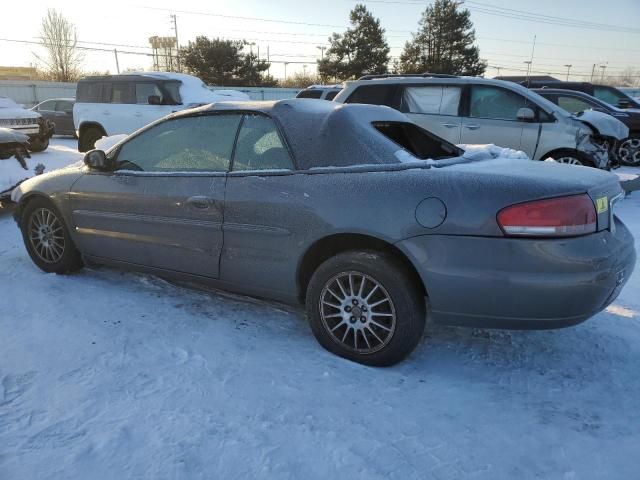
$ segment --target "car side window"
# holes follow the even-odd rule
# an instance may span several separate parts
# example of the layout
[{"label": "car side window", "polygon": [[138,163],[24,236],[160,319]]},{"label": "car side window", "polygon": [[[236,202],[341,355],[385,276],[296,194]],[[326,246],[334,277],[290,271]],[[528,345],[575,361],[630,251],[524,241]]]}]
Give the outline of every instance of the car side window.
[{"label": "car side window", "polygon": [[276,125],[272,119],[264,115],[254,114],[248,114],[244,118],[238,137],[234,157],[233,171],[280,169],[293,169],[293,162],[281,138]]},{"label": "car side window", "polygon": [[563,109],[571,113],[575,113],[581,111],[593,108],[593,106],[582,99],[576,97],[570,96],[566,96],[558,95],[558,100],[557,104]]},{"label": "car side window", "polygon": [[401,111],[409,113],[423,114],[446,115],[457,116],[459,108],[462,88],[455,86],[428,85],[430,86],[414,86],[405,88],[403,94]]},{"label": "car side window", "polygon": [[517,121],[517,113],[520,108],[527,107],[531,108],[531,106],[525,98],[516,93],[506,89],[492,86],[478,85],[474,85],[471,89],[469,112],[469,116],[475,118],[495,119],[504,120]]},{"label": "car side window", "polygon": [[62,100],[58,100],[56,103],[55,110],[61,112],[68,112],[72,110],[73,106],[73,105],[70,101]]},{"label": "car side window", "polygon": [[594,89],[594,96],[599,99],[613,106],[617,106],[620,100],[626,100],[626,97],[625,97],[614,90],[614,89],[607,87],[596,86]]},{"label": "car side window", "polygon": [[316,89],[315,90],[311,89],[309,90],[302,90],[302,91],[298,93],[297,98],[308,98],[319,99],[322,95],[322,90]]},{"label": "car side window", "polygon": [[132,170],[150,172],[228,172],[235,138],[242,116],[241,114],[218,114],[212,115],[176,118],[159,123],[128,141],[121,146],[116,159],[119,170]]},{"label": "car side window", "polygon": [[346,100],[345,103],[354,103],[378,105],[385,105],[393,108],[397,108],[395,101],[395,94],[398,88],[394,85],[359,85],[354,91]]},{"label": "car side window", "polygon": [[55,101],[46,101],[39,105],[39,106],[37,110],[40,111],[55,111]]},{"label": "car side window", "polygon": [[135,83],[135,90],[136,104],[149,104],[149,96],[157,96],[162,104],[163,96],[161,91],[157,85],[153,83]]},{"label": "car side window", "polygon": [[131,84],[124,82],[113,82],[111,90],[111,103],[116,104],[131,104],[133,99],[131,97]]},{"label": "car side window", "polygon": [[333,90],[326,93],[325,100],[330,101],[331,101],[336,97],[339,92],[339,90]]}]

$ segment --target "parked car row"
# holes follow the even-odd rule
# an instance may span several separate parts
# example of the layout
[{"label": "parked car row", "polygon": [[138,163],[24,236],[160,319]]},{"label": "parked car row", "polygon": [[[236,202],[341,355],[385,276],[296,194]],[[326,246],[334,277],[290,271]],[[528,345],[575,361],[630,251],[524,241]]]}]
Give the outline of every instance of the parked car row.
[{"label": "parked car row", "polygon": [[23,108],[8,97],[0,96],[0,128],[4,128],[11,129],[28,137],[28,149],[33,152],[37,152],[44,151],[48,146],[49,140],[53,134],[54,126],[52,122],[44,118],[37,112],[29,110]]},{"label": "parked car row", "polygon": [[618,142],[628,137],[628,130],[625,125],[608,115],[598,112],[591,112],[580,116],[571,114],[532,91],[515,83],[483,78],[425,74],[421,75],[381,75],[364,77],[357,81],[346,83],[345,87],[333,100],[340,103],[360,103],[385,105],[405,113],[412,121],[454,144],[493,144],[523,151],[533,160],[552,158],[561,163],[606,168],[610,165],[606,143]]}]

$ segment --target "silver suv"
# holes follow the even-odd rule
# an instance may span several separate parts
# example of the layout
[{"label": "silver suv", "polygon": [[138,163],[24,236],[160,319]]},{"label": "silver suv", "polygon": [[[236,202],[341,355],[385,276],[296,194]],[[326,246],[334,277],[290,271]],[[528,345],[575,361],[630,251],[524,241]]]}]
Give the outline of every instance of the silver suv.
[{"label": "silver suv", "polygon": [[461,77],[449,75],[426,74],[422,75],[388,75],[366,76],[356,81],[348,82],[333,101],[341,103],[363,103],[389,106],[406,114],[413,122],[455,144],[492,144],[524,151],[531,159],[540,160],[551,157],[562,163],[608,168],[609,158],[605,143],[610,138],[623,139],[628,132],[624,124],[606,115],[594,112],[581,116],[573,115],[528,89],[515,83],[474,77]]}]

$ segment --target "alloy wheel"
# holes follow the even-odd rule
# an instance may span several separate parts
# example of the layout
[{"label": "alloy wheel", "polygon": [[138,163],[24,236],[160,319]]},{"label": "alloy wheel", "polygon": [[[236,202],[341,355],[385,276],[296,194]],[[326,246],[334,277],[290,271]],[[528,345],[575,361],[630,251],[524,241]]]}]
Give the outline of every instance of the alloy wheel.
[{"label": "alloy wheel", "polygon": [[63,257],[65,250],[65,241],[63,229],[63,225],[54,212],[46,208],[39,208],[33,212],[30,218],[28,230],[30,242],[36,255],[43,261],[50,264],[58,263]]},{"label": "alloy wheel", "polygon": [[620,146],[618,150],[618,155],[621,160],[628,164],[640,165],[640,138],[630,138],[623,142]]},{"label": "alloy wheel", "polygon": [[567,164],[572,165],[576,165],[580,166],[584,165],[578,158],[569,156],[565,156],[554,159],[559,163]]},{"label": "alloy wheel", "polygon": [[339,273],[326,282],[320,296],[320,311],[322,324],[333,340],[346,349],[361,354],[369,354],[381,350],[392,340],[396,327],[396,311],[392,299],[384,287],[372,277],[360,272],[351,271]]}]

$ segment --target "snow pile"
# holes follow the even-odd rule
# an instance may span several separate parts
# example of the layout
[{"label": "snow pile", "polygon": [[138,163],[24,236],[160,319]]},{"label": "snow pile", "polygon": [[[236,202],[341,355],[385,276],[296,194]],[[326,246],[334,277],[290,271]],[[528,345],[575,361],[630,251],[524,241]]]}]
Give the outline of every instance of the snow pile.
[{"label": "snow pile", "polygon": [[20,181],[31,177],[35,175],[35,169],[38,164],[44,165],[46,173],[66,166],[75,163],[83,158],[83,154],[78,152],[76,147],[77,141],[68,139],[57,139],[43,152],[35,153],[31,153],[31,158],[26,160],[28,170],[24,170],[14,157],[4,160],[0,160],[0,192],[13,186]]},{"label": "snow pile", "polygon": [[500,147],[493,144],[479,145],[481,144],[461,144],[457,146],[466,151],[462,157],[473,160],[481,160],[493,158],[493,159],[497,158],[520,159],[528,160],[530,158],[522,151],[516,150],[509,148]]},{"label": "snow pile", "polygon": [[95,148],[106,152],[114,146],[122,141],[129,136],[126,134],[118,134],[110,136],[104,136],[100,139],[95,142]]}]

